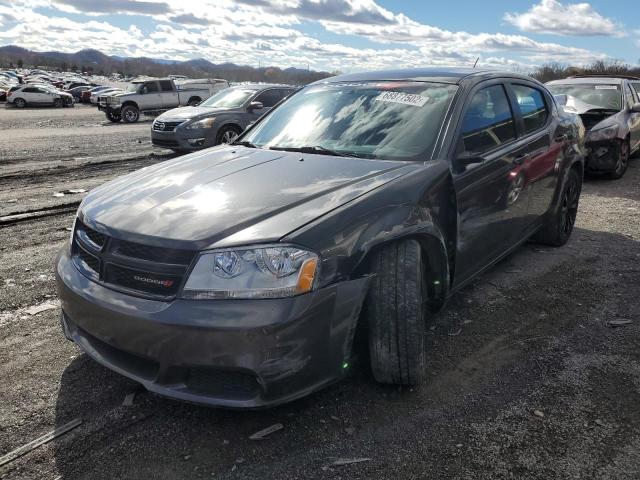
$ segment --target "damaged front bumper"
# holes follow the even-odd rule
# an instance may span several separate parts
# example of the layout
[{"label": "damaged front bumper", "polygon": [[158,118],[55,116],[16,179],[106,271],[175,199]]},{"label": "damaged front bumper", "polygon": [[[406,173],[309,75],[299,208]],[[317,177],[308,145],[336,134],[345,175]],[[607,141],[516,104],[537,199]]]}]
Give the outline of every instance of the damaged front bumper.
[{"label": "damaged front bumper", "polygon": [[621,147],[621,141],[617,139],[609,139],[611,140],[606,140],[591,142],[587,141],[586,144],[588,154],[585,160],[586,160],[585,166],[586,170],[592,173],[602,173],[609,172],[615,169],[617,163],[620,155]]},{"label": "damaged front bumper", "polygon": [[77,270],[64,250],[56,260],[57,283],[62,306],[62,324],[65,335],[99,363],[142,384],[147,390],[169,397],[185,401],[232,408],[258,408],[284,403],[304,396],[344,376],[348,367],[354,333],[361,307],[369,285],[369,277],[334,284],[308,294],[282,299],[236,300],[175,300],[168,302],[139,298],[114,291],[89,280]]}]

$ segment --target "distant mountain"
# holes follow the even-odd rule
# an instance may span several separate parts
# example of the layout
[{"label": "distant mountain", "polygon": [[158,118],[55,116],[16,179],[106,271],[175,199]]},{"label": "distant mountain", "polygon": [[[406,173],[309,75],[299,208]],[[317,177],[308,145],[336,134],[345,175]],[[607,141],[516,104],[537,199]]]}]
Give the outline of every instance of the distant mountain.
[{"label": "distant mountain", "polygon": [[217,65],[202,57],[185,61],[136,57],[109,56],[95,49],[86,49],[73,53],[66,53],[54,51],[46,52],[33,51],[14,45],[0,47],[0,67],[43,67],[49,69],[64,71],[78,71],[99,74],[121,73],[126,76],[148,75],[153,76],[163,76],[174,74],[185,75],[193,78],[202,77],[223,78],[233,82],[248,81],[299,84],[305,84],[332,75],[328,72],[321,72],[290,67],[285,69],[270,66],[258,68],[228,62]]}]

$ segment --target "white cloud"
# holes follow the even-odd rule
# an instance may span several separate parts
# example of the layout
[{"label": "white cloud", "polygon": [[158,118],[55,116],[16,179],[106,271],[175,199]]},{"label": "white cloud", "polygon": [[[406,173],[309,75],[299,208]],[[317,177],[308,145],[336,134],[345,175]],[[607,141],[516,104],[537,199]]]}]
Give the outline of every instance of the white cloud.
[{"label": "white cloud", "polygon": [[519,14],[515,13],[506,13],[503,19],[523,31],[568,36],[624,36],[624,30],[612,20],[603,16],[594,10],[590,3],[563,4],[556,0],[542,0],[539,4],[532,6],[527,12]]},{"label": "white cloud", "polygon": [[[560,62],[587,63],[607,56],[579,48],[537,41],[525,36],[496,33],[473,34],[462,31],[450,31],[418,22],[401,13],[388,11],[371,0],[197,0],[182,0],[178,2],[123,0],[101,3],[98,8],[90,8],[95,2],[87,0],[12,0],[12,7],[3,7],[0,0],[0,14],[11,13],[16,21],[0,24],[0,44],[12,43],[35,50],[77,51],[80,45],[96,48],[108,54],[182,60],[201,57],[216,63],[231,62],[239,64],[309,67],[316,69],[351,71],[368,69],[433,65],[458,65],[471,66],[479,55],[479,66],[528,71],[535,65],[552,61]],[[310,22],[315,22],[338,36],[348,36],[344,41],[324,42],[307,34],[302,26]],[[121,27],[99,20],[107,15],[117,15]],[[355,46],[350,36],[366,38],[372,46]],[[151,21],[129,27],[135,17],[126,15],[146,16]],[[39,13],[41,7],[53,8],[60,14],[51,16]],[[71,11],[75,13],[73,20],[64,16]]]}]

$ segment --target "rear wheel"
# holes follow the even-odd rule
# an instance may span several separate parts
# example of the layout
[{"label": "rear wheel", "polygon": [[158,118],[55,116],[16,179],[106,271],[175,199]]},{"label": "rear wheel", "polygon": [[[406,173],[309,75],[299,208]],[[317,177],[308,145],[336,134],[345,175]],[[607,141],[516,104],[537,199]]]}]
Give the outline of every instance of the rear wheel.
[{"label": "rear wheel", "polygon": [[609,174],[610,179],[618,179],[622,177],[628,168],[630,155],[630,144],[628,139],[625,139],[619,146],[618,157],[614,169]]},{"label": "rear wheel", "polygon": [[547,245],[554,246],[563,246],[568,240],[572,232],[576,219],[582,183],[580,175],[576,169],[571,169],[560,196],[560,206],[557,212],[552,216],[538,233],[534,236],[534,240]]},{"label": "rear wheel", "polygon": [[121,121],[122,120],[122,116],[119,114],[114,113],[110,112],[106,112],[106,118],[110,121],[114,123],[117,123]]},{"label": "rear wheel", "polygon": [[218,133],[217,137],[216,144],[229,144],[233,142],[240,135],[241,131],[239,128],[232,125],[223,126]]},{"label": "rear wheel", "polygon": [[198,97],[193,97],[189,99],[188,104],[190,106],[194,106],[198,105],[201,101],[202,100]]},{"label": "rear wheel", "polygon": [[425,352],[425,318],[427,297],[425,278],[426,273],[420,245],[416,240],[405,240],[388,245],[375,254],[373,261],[375,275],[367,299],[370,359],[373,375],[378,382],[410,386],[420,384],[425,376],[426,357]]},{"label": "rear wheel", "polygon": [[23,108],[26,106],[26,102],[25,100],[21,98],[18,98],[13,101],[15,107],[19,108]]},{"label": "rear wheel", "polygon": [[121,115],[122,119],[125,123],[134,123],[138,121],[140,116],[140,113],[138,108],[132,105],[128,105],[123,107],[121,111]]}]

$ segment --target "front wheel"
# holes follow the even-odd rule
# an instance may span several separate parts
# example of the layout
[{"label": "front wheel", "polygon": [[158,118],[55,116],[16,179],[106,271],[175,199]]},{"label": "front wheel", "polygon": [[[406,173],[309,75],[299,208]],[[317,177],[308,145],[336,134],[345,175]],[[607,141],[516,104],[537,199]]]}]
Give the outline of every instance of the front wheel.
[{"label": "front wheel", "polygon": [[54,99],[53,106],[56,108],[62,108],[63,104],[63,103],[62,99],[58,98],[55,98],[57,99]]},{"label": "front wheel", "polygon": [[138,121],[140,116],[140,113],[138,108],[132,105],[128,105],[123,107],[121,111],[121,115],[122,119],[125,123],[134,123]]},{"label": "front wheel", "polygon": [[233,142],[241,133],[240,129],[232,125],[228,125],[221,128],[217,135],[216,144],[229,144]]},{"label": "front wheel", "polygon": [[630,152],[630,146],[629,141],[630,140],[626,139],[620,143],[619,148],[618,157],[614,169],[609,174],[609,178],[614,179],[620,179],[625,173],[627,169],[629,164]]},{"label": "front wheel", "polygon": [[119,114],[114,113],[110,112],[106,112],[106,118],[110,121],[114,123],[117,123],[121,121],[122,120],[122,116]]},{"label": "front wheel", "polygon": [[534,236],[534,240],[544,244],[557,247],[566,244],[571,235],[577,215],[580,194],[582,186],[582,179],[578,171],[573,167],[569,172],[568,176],[560,196],[560,205],[556,213],[550,217],[540,231]]},{"label": "front wheel", "polygon": [[420,245],[417,241],[411,239],[394,243],[384,247],[374,255],[373,261],[374,277],[367,298],[370,361],[374,377],[378,382],[409,386],[419,384],[424,380],[426,372],[425,338],[427,293],[425,279],[426,273]]}]

